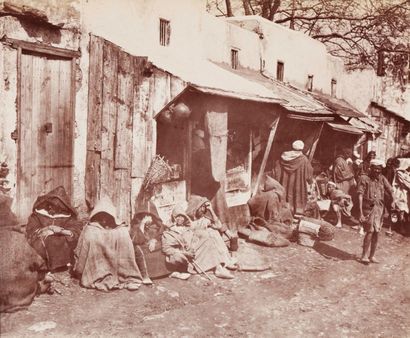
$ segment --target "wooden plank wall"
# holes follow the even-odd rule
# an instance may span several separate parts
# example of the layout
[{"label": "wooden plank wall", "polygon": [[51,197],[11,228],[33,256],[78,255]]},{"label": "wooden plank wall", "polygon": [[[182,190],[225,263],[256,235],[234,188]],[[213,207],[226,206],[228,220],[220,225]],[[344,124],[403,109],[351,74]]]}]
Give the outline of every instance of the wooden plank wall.
[{"label": "wooden plank wall", "polygon": [[[21,134],[19,148],[20,175],[18,190],[19,208],[17,213],[22,220],[26,219],[31,212],[32,206],[35,199],[60,185],[64,186],[69,196],[71,196],[72,186],[73,117],[72,88],[72,60],[62,59],[41,54],[31,54],[25,51],[21,55],[20,89],[19,107],[20,121],[19,129]],[[51,130],[46,131],[46,125],[50,126]]]},{"label": "wooden plank wall", "polygon": [[101,131],[101,126],[103,94],[102,90],[103,76],[103,41],[91,35],[89,46],[90,53],[89,74],[88,106],[87,129],[87,152],[86,161],[85,184],[85,196],[87,205],[90,209],[94,207],[96,199],[100,197],[100,182],[101,142],[102,138]]},{"label": "wooden plank wall", "polygon": [[87,148],[86,171],[86,202],[90,209],[94,206],[97,199],[105,195],[109,196],[117,207],[120,218],[129,222],[135,210],[135,203],[146,172],[156,151],[156,124],[152,116],[185,88],[185,82],[165,72],[155,69],[151,75],[144,73],[148,58],[132,56],[112,43],[96,36],[90,36],[89,92]]},{"label": "wooden plank wall", "polygon": [[382,134],[375,140],[371,142],[371,146],[375,148],[378,157],[387,161],[388,158],[394,157],[400,154],[401,142],[401,135],[402,123],[388,113],[380,109],[381,108],[371,106],[369,109],[370,114],[380,125],[382,130]]}]

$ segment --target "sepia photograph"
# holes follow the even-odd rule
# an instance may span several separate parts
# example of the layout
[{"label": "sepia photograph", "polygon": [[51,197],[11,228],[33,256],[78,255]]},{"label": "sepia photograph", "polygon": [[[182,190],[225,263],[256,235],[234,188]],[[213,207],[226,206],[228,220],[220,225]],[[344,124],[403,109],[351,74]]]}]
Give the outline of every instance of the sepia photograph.
[{"label": "sepia photograph", "polygon": [[410,0],[0,0],[0,337],[287,337],[291,338],[410,337]]}]

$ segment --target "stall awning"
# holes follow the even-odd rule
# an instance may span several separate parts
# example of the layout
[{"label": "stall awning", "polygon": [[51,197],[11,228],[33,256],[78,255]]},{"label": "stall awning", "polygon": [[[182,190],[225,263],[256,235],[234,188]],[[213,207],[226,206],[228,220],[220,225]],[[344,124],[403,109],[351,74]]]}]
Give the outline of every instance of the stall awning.
[{"label": "stall awning", "polygon": [[341,132],[357,135],[359,135],[363,134],[363,130],[360,129],[348,124],[334,123],[327,122],[327,125],[331,128],[336,131]]},{"label": "stall awning", "polygon": [[177,58],[171,55],[165,55],[163,56],[158,55],[149,57],[149,61],[157,68],[169,73],[179,78],[187,83],[191,87],[202,92],[236,98],[261,102],[276,103],[285,103],[285,100],[276,94],[259,84],[248,80],[238,75],[228,71],[207,60],[195,58],[190,58],[185,60],[182,56]]},{"label": "stall awning", "polygon": [[177,59],[169,55],[161,57],[157,55],[149,58],[149,61],[157,68],[169,73],[181,79],[187,83],[185,90],[194,89],[200,92],[253,101],[278,104],[291,112],[303,114],[318,118],[322,116],[328,119],[334,115],[334,114],[318,101],[311,97],[303,94],[298,90],[279,82],[265,77],[257,72],[251,71],[235,70],[231,69],[226,65],[217,64],[207,60],[199,59],[190,59],[184,60],[180,58]]},{"label": "stall awning", "polygon": [[285,102],[279,104],[290,112],[303,114],[307,117],[316,116],[332,116],[335,114],[327,108],[327,107],[307,93],[284,83],[271,78],[258,72],[247,69],[243,69],[237,70],[229,69],[227,65],[221,64],[217,64],[220,68],[225,69],[231,73],[237,74],[246,79],[254,83],[259,84],[285,101]]},{"label": "stall awning", "polygon": [[371,104],[375,107],[382,110],[383,111],[388,113],[389,114],[393,115],[396,119],[401,120],[406,123],[408,123],[410,122],[410,118],[407,116],[405,116],[394,111],[394,109],[387,106],[384,106],[374,101],[372,101]]},{"label": "stall awning", "polygon": [[327,107],[336,114],[342,116],[359,118],[367,116],[356,109],[344,100],[333,97],[329,95],[324,94],[314,92],[316,93],[312,93],[313,96]]},{"label": "stall awning", "polygon": [[351,125],[363,131],[364,132],[372,134],[380,134],[381,132],[380,127],[374,120],[369,117],[365,116],[361,117],[352,117],[340,116]]},{"label": "stall awning", "polygon": [[344,100],[335,98],[325,94],[317,93],[313,93],[314,97],[320,101],[336,114],[338,115],[346,121],[353,127],[363,132],[374,134],[381,133],[380,128],[376,122],[372,119],[366,115],[357,110],[352,106]]}]

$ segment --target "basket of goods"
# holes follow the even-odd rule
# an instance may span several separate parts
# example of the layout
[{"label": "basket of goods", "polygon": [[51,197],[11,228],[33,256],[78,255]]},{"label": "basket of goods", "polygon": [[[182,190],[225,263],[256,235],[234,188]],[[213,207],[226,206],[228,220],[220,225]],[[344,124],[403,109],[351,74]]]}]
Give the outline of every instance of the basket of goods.
[{"label": "basket of goods", "polygon": [[154,158],[151,164],[146,173],[142,186],[145,191],[150,189],[153,185],[163,183],[169,180],[172,175],[172,169],[165,159],[157,154]]},{"label": "basket of goods", "polygon": [[328,241],[333,240],[335,233],[335,227],[331,224],[327,222],[323,221],[321,221],[320,230],[319,228],[318,236],[320,240],[324,241]]}]

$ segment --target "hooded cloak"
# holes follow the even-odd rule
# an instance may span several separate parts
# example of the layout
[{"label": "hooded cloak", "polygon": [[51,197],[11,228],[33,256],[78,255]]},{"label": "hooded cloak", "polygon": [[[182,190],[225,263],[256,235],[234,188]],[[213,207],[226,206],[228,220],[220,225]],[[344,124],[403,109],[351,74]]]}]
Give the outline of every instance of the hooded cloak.
[{"label": "hooded cloak", "polygon": [[134,283],[141,284],[141,275],[135,260],[133,244],[127,227],[118,219],[116,209],[110,199],[106,198],[98,201],[90,215],[91,218],[99,213],[103,212],[108,214],[116,220],[117,227],[107,229],[97,222],[91,222],[86,225],[82,232],[75,250],[75,264],[74,269],[81,277],[81,285],[88,288],[94,288],[105,291],[126,288],[128,283]]},{"label": "hooded cloak", "polygon": [[298,214],[303,214],[307,201],[307,183],[311,183],[313,176],[313,169],[307,157],[300,151],[291,150],[283,153],[280,159],[275,163],[274,170],[274,177],[283,187],[285,191],[285,199],[291,206],[294,212]]},{"label": "hooded cloak", "polygon": [[[37,198],[33,206],[32,213],[28,220],[26,227],[26,235],[29,243],[46,262],[49,270],[53,270],[64,267],[73,262],[73,253],[83,226],[82,222],[77,220],[77,212],[71,205],[67,194],[63,186],[59,186],[48,193]],[[66,235],[49,230],[51,226],[57,226],[70,231],[72,236]],[[58,214],[50,214],[44,209],[47,203],[51,203],[58,210]]]}]

